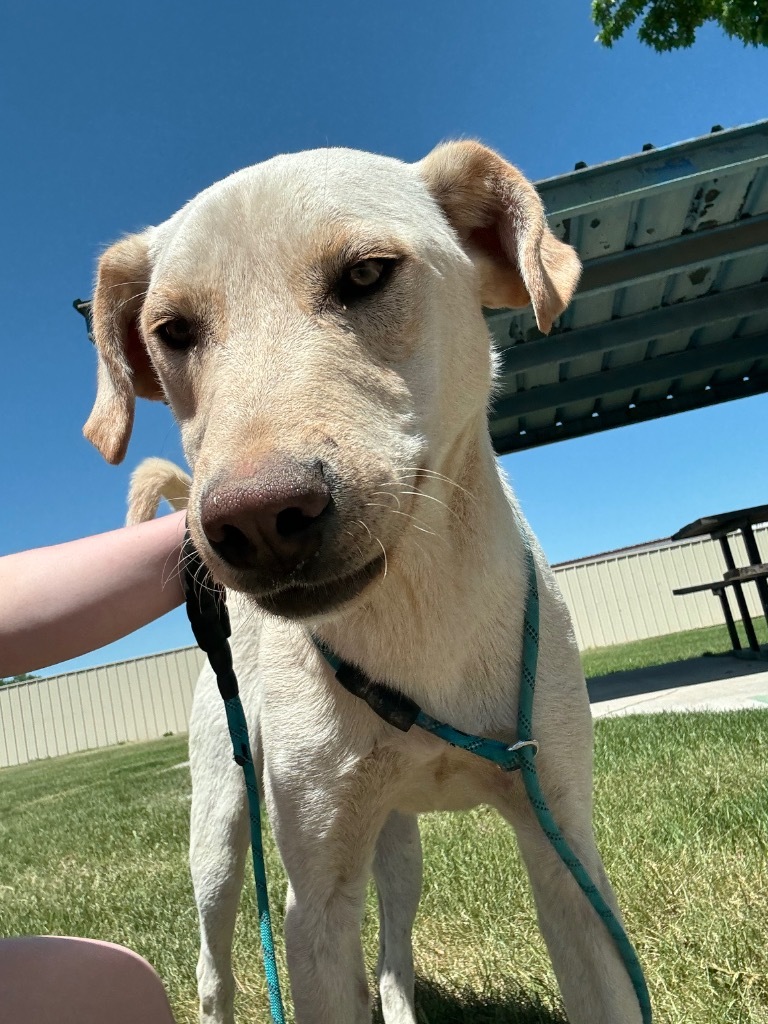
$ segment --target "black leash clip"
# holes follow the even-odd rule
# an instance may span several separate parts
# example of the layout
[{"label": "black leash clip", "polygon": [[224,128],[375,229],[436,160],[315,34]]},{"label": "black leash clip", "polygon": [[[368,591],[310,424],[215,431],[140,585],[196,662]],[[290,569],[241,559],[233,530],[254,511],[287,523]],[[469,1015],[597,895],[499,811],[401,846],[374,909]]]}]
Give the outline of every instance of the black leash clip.
[{"label": "black leash clip", "polygon": [[215,674],[221,696],[226,701],[238,696],[238,684],[234,673],[230,645],[231,627],[226,602],[226,590],[211,578],[193,543],[187,528],[181,554],[183,565],[182,581],[188,619],[197,644],[206,655]]}]

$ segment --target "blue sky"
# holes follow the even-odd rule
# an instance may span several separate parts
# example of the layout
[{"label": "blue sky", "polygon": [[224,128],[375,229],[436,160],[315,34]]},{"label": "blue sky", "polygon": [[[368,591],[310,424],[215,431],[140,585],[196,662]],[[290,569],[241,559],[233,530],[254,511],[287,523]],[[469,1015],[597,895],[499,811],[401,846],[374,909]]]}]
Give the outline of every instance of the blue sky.
[{"label": "blue sky", "polygon": [[[231,171],[281,152],[334,144],[369,149],[412,161],[445,138],[472,135],[499,149],[534,179],[637,152],[645,141],[663,145],[767,116],[768,50],[748,50],[708,27],[692,50],[659,56],[629,37],[607,52],[595,43],[588,0],[537,0],[536,4],[420,2],[301,4],[136,0],[130,4],[40,1],[6,8],[0,63],[0,226],[3,239],[0,404],[0,462],[5,496],[0,506],[0,554],[113,528],[122,522],[129,472],[147,455],[181,458],[175,428],[165,408],[142,402],[126,464],[109,468],[80,435],[94,392],[95,359],[71,300],[89,295],[95,262],[101,248],[125,232],[163,220],[199,190]],[[552,562],[663,536],[704,513],[768,501],[765,474],[755,472],[755,448],[738,442],[763,436],[768,416],[768,395],[525,452],[503,460]],[[92,664],[187,644],[190,638],[181,612],[77,663]]]}]

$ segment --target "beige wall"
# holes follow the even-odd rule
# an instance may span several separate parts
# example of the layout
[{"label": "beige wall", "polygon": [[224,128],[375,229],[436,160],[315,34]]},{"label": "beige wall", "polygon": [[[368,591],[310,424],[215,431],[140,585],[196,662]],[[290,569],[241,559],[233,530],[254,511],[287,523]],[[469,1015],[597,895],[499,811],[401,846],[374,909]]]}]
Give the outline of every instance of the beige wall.
[{"label": "beige wall", "polygon": [[[0,687],[0,767],[124,742],[154,739],[168,733],[186,733],[193,689],[204,656],[194,647],[34,681]],[[709,540],[649,545],[558,566],[554,570],[572,613],[580,648],[604,646],[723,622],[719,601],[710,593],[673,597],[672,589],[722,578],[724,567],[719,545]],[[763,556],[768,558],[768,525],[755,531]],[[753,615],[761,614],[753,584],[745,588]],[[748,562],[739,538],[731,541],[738,565]]]},{"label": "beige wall", "polygon": [[195,647],[28,682],[0,687],[0,767],[24,763],[33,760],[131,741],[155,739],[165,734],[186,732],[193,688],[204,657]]},{"label": "beige wall", "polygon": [[[710,592],[675,597],[671,592],[675,589],[721,579],[726,568],[719,542],[707,539],[674,543],[667,541],[556,566],[554,570],[573,617],[579,648],[599,647],[722,623],[723,617],[719,600]],[[740,535],[729,538],[737,566],[749,563]],[[751,614],[757,616],[761,613],[755,585],[749,585],[744,588]],[[763,557],[768,559],[768,525],[755,529],[756,540]],[[731,590],[728,595],[735,618],[739,618]]]}]

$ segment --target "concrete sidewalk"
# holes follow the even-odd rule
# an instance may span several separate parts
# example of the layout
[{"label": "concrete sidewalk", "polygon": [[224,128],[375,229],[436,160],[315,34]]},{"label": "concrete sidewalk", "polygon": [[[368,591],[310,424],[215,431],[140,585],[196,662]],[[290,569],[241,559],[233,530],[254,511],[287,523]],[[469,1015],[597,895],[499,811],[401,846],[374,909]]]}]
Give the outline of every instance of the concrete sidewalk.
[{"label": "concrete sidewalk", "polygon": [[615,673],[586,680],[594,718],[621,714],[693,710],[728,710],[744,708],[762,708],[768,711],[768,660],[748,660],[725,655],[705,657],[647,668]]}]

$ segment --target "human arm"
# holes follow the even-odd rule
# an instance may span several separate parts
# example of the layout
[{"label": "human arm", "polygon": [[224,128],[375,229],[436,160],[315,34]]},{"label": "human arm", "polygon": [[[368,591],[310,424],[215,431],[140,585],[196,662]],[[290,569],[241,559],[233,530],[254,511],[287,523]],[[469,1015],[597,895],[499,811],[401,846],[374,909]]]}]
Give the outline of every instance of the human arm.
[{"label": "human arm", "polygon": [[15,675],[67,660],[117,640],[170,611],[184,601],[178,566],[184,531],[184,512],[178,512],[152,521],[50,547],[21,552],[0,558],[0,676]]}]

